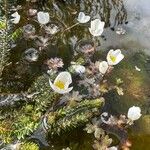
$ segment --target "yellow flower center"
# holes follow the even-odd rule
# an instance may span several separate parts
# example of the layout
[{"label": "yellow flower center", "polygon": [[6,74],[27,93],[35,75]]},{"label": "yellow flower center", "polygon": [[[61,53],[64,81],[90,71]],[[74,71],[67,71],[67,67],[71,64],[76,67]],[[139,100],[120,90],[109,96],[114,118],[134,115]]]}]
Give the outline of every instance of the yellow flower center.
[{"label": "yellow flower center", "polygon": [[56,81],[54,85],[61,89],[64,89],[65,85],[66,84],[62,81],[58,80],[57,83]]},{"label": "yellow flower center", "polygon": [[112,62],[115,62],[116,61],[116,57],[112,55],[110,55],[110,60],[111,58]]}]

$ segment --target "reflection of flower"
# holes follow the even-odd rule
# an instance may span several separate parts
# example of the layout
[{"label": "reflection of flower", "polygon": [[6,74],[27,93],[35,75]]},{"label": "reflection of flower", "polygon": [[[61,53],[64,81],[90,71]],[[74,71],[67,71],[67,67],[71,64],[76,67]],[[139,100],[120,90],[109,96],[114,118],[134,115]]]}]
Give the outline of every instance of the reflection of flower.
[{"label": "reflection of flower", "polygon": [[107,72],[108,68],[109,67],[107,62],[105,61],[103,61],[99,63],[99,71],[103,74],[105,74]]},{"label": "reflection of flower", "polygon": [[94,19],[96,20],[91,21],[91,25],[89,29],[90,33],[94,36],[99,36],[103,33],[104,25],[106,24],[99,19]]},{"label": "reflection of flower", "polygon": [[62,68],[64,64],[61,58],[59,58],[55,57],[57,58],[52,58],[45,61],[45,63],[48,67],[50,69],[57,70],[58,68]]},{"label": "reflection of flower", "polygon": [[127,117],[133,121],[137,120],[141,117],[142,113],[141,115],[141,111],[140,107],[133,106],[129,108],[127,116],[129,116]]},{"label": "reflection of flower", "polygon": [[124,55],[122,54],[120,49],[114,50],[112,49],[108,52],[107,57],[107,61],[109,65],[115,65],[119,63],[124,57]]},{"label": "reflection of flower", "polygon": [[76,19],[80,22],[78,23],[86,23],[90,20],[90,16],[84,14],[84,12],[80,12],[78,16],[78,19]]},{"label": "reflection of flower", "polygon": [[11,23],[18,24],[20,20],[20,14],[19,16],[18,12],[13,13],[11,16],[14,18],[10,20],[13,22]]},{"label": "reflection of flower", "polygon": [[70,73],[66,71],[65,71],[63,72],[62,72],[58,75],[54,81],[54,83],[53,83],[49,80],[50,85],[53,90],[58,93],[61,94],[69,93],[73,88],[74,87],[70,87],[69,89],[69,86],[72,82],[72,78]]},{"label": "reflection of flower", "polygon": [[50,19],[49,13],[40,11],[40,12],[37,13],[37,18],[39,23],[43,25],[48,23]]}]

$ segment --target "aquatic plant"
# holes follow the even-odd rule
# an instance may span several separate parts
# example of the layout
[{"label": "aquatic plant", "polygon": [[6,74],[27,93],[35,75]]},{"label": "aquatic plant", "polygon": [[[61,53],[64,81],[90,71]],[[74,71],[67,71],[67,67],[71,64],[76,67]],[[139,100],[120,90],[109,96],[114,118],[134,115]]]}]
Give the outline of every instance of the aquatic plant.
[{"label": "aquatic plant", "polygon": [[95,114],[95,115],[98,114],[99,111],[98,111],[104,104],[104,100],[102,99],[96,99],[94,100],[85,100],[79,103],[77,103],[73,106],[72,107],[68,106],[61,108],[63,109],[58,109],[57,111],[46,114],[46,124],[44,120],[43,124],[46,130],[48,130],[49,134],[53,135],[54,134],[59,134],[62,132],[67,131],[70,129],[76,128],[83,125],[87,122],[88,122],[91,117]]},{"label": "aquatic plant", "polygon": [[[53,6],[57,11],[50,13],[46,8],[40,11],[36,10],[40,2],[35,0],[31,1],[26,1],[28,11],[26,15],[28,22],[23,25],[19,18],[23,18],[17,8],[14,8],[15,11],[11,15],[13,18],[9,20],[14,24],[18,24],[21,22],[20,26],[11,34],[8,37],[8,32],[4,32],[4,39],[2,35],[2,43],[6,43],[1,47],[6,49],[2,52],[2,60],[7,61],[7,57],[3,58],[5,51],[9,50],[12,43],[21,35],[27,46],[22,53],[20,58],[14,66],[17,64],[21,66],[27,66],[27,70],[32,74],[35,70],[31,71],[28,67],[33,66],[38,64],[39,73],[33,80],[27,90],[21,93],[7,94],[2,94],[0,102],[0,140],[4,143],[15,143],[17,140],[20,144],[20,150],[38,150],[40,146],[30,141],[30,140],[35,139],[45,144],[46,139],[39,140],[44,136],[37,137],[38,133],[42,134],[46,137],[54,138],[79,127],[90,133],[94,133],[94,141],[93,148],[96,150],[114,149],[111,146],[113,140],[109,136],[110,133],[117,137],[119,141],[117,147],[125,149],[129,148],[131,145],[128,139],[126,128],[142,116],[140,107],[131,107],[128,112],[127,116],[122,114],[117,116],[112,115],[104,111],[106,93],[110,91],[116,90],[119,96],[125,94],[121,85],[124,82],[119,78],[117,78],[115,84],[112,84],[107,81],[107,77],[111,74],[114,67],[122,61],[124,57],[124,55],[120,49],[114,50],[109,50],[106,56],[106,61],[101,61],[102,58],[98,56],[97,60],[94,59],[98,46],[97,41],[104,31],[105,22],[103,21],[108,17],[104,17],[99,16],[95,19],[95,15],[90,15],[80,11],[78,15],[75,19],[77,23],[71,25],[65,24],[65,19],[61,19],[61,11],[58,6],[54,3]],[[64,56],[60,53],[53,55],[52,49],[62,49],[58,46],[60,39],[67,45],[71,39],[74,43],[71,61],[67,64],[64,60]],[[91,40],[73,41],[77,38],[70,35],[70,29],[78,29],[78,27],[85,27],[85,35]],[[2,22],[0,25],[0,29],[7,31],[7,25]],[[85,24],[91,20],[91,26]],[[56,13],[57,18],[51,16]],[[0,65],[4,68],[5,64],[1,63]],[[63,25],[58,25],[57,21]],[[86,32],[89,28],[90,33]],[[51,19],[57,20],[52,22]],[[70,10],[66,13],[70,14]],[[109,13],[104,15],[110,15]],[[25,140],[29,139],[29,142]]]},{"label": "aquatic plant", "polygon": [[11,15],[17,18],[15,18],[10,21],[9,18],[10,17],[8,13],[8,8],[9,10],[10,6],[8,2],[4,0],[2,0],[0,3],[1,7],[0,12],[0,77],[1,77],[3,69],[5,69],[3,68],[9,64],[8,60],[9,60],[10,51],[13,44],[18,38],[19,36],[20,38],[21,32],[20,28],[16,29],[13,33],[11,30],[12,30],[12,25],[10,25],[14,22],[15,24],[19,22],[20,18],[19,14],[17,14],[17,12],[14,14]]}]

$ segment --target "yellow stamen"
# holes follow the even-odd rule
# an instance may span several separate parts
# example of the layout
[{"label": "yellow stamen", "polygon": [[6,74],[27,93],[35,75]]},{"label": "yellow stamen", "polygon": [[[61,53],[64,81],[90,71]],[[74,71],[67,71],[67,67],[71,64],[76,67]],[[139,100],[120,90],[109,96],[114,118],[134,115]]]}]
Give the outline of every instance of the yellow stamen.
[{"label": "yellow stamen", "polygon": [[65,85],[63,81],[58,80],[57,83],[56,81],[54,85],[61,89],[64,89]]},{"label": "yellow stamen", "polygon": [[116,61],[116,57],[111,55],[110,54],[110,58],[112,62],[115,62]]}]

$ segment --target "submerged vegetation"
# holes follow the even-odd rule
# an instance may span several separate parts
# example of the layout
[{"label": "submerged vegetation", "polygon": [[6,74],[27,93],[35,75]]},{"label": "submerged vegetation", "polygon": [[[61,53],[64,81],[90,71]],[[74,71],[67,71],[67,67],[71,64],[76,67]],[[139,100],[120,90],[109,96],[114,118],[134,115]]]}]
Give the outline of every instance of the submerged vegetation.
[{"label": "submerged vegetation", "polygon": [[[72,135],[79,130],[88,137],[89,136],[91,140],[87,149],[104,150],[116,150],[118,149],[129,150],[132,144],[128,136],[128,128],[149,111],[147,107],[144,113],[142,109],[146,106],[133,102],[129,103],[124,100],[124,97],[129,96],[135,100],[144,99],[146,105],[146,94],[142,96],[141,89],[144,93],[149,93],[140,86],[147,81],[149,72],[148,67],[149,57],[142,53],[138,53],[127,58],[128,53],[122,49],[108,49],[108,53],[101,51],[101,42],[106,40],[103,34],[106,27],[111,27],[112,31],[119,24],[126,24],[127,14],[123,4],[122,0],[107,2],[109,1],[83,0],[79,4],[76,0],[70,1],[58,1],[60,0],[49,1],[27,0],[23,2],[16,1],[10,6],[9,1],[2,1],[2,7],[0,19],[0,62],[1,90],[0,99],[0,146],[1,150],[9,149],[14,150],[37,150],[45,148],[50,148],[55,149],[54,143],[58,139],[59,143],[68,137]],[[68,150],[73,149],[80,149],[74,144],[67,144],[66,147],[58,146],[58,149]],[[114,13],[114,20],[109,20],[112,14],[113,9],[117,7],[118,11]],[[116,34],[125,34],[124,30],[119,30]],[[135,59],[139,59],[139,64],[136,63]],[[121,98],[123,102],[118,102]],[[8,8],[12,11],[7,12]],[[109,108],[113,108],[112,112]]]}]

